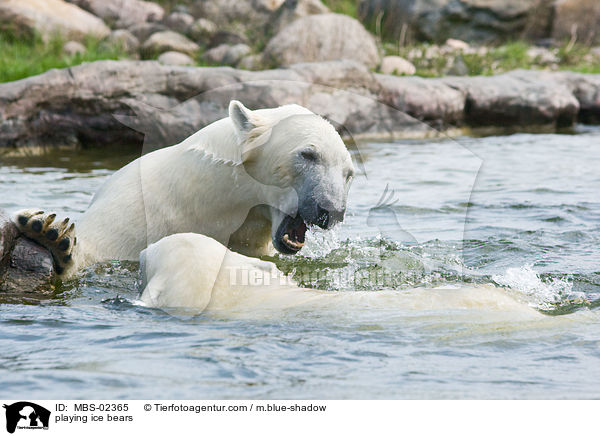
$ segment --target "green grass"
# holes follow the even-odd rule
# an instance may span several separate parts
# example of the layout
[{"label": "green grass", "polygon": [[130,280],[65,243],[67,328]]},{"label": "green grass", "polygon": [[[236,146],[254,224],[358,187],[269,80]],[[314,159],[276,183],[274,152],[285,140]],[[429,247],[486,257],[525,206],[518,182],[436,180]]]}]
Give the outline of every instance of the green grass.
[{"label": "green grass", "polygon": [[118,47],[114,46],[110,47],[96,39],[91,38],[85,41],[86,53],[70,57],[63,55],[62,50],[65,41],[58,36],[45,44],[39,37],[29,41],[19,40],[4,34],[0,34],[0,83],[12,81],[39,74],[54,68],[63,68],[87,62],[101,60],[126,58],[125,53]]},{"label": "green grass", "polygon": [[322,2],[329,8],[331,12],[348,15],[354,18],[358,18],[358,0],[323,0]]},{"label": "green grass", "polygon": [[585,73],[600,73],[600,57],[593,57],[590,53],[590,48],[586,46],[577,44],[573,45],[565,44],[558,48],[552,49],[553,55],[557,58],[557,62],[549,64],[543,64],[537,59],[532,59],[527,53],[531,46],[523,41],[517,41],[494,47],[488,47],[479,51],[475,46],[473,52],[460,53],[456,52],[436,52],[436,46],[429,44],[424,44],[402,47],[389,43],[384,44],[385,55],[399,55],[411,61],[417,69],[417,75],[424,77],[439,77],[448,74],[454,59],[458,56],[466,67],[469,75],[490,75],[499,74],[516,69],[538,69],[567,70]]}]

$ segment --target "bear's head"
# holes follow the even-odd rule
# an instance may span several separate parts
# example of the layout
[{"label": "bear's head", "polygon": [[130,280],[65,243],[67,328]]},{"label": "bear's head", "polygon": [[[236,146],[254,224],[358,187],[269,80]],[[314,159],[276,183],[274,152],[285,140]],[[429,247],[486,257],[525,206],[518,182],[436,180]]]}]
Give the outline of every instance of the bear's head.
[{"label": "bear's head", "polygon": [[347,196],[354,170],[350,155],[343,141],[333,126],[321,117],[298,105],[289,105],[276,108],[251,111],[237,101],[232,101],[229,106],[229,115],[234,127],[241,149],[242,162],[247,173],[262,184],[282,188],[294,193],[283,200],[282,207],[269,206],[266,212],[271,223],[271,237],[274,247],[282,254],[296,254],[304,244],[307,226],[315,225],[326,229],[343,220],[346,208]]}]

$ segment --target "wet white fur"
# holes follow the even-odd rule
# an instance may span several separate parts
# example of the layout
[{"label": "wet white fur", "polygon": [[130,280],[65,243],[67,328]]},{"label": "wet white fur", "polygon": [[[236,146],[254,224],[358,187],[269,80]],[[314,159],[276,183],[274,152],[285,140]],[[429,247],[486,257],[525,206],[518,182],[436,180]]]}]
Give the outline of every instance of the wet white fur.
[{"label": "wet white fur", "polygon": [[[235,250],[254,256],[271,253],[271,215],[259,208],[248,215],[249,211],[257,205],[266,204],[293,214],[298,202],[296,191],[290,188],[294,180],[290,172],[291,156],[296,150],[309,144],[316,146],[333,157],[329,160],[337,165],[351,165],[349,154],[335,129],[327,122],[303,107],[294,105],[251,111],[234,101],[230,105],[230,116],[207,126],[179,144],[161,149],[140,157],[112,175],[96,194],[89,208],[76,224],[76,236],[78,241],[73,253],[73,263],[66,272],[67,276],[87,265],[106,260],[137,260],[141,251],[150,244],[174,233],[191,232],[208,235]],[[265,177],[259,181],[249,175],[243,162],[253,165],[253,169]],[[289,128],[277,129],[272,128],[292,117],[297,118]]]},{"label": "wet white fur", "polygon": [[369,291],[337,292],[300,288],[290,281],[271,263],[232,252],[215,240],[202,235],[188,233],[171,235],[148,247],[140,256],[140,266],[143,278],[140,302],[148,307],[167,308],[175,313],[196,314],[203,313],[217,316],[251,318],[278,317],[294,312],[362,314],[366,311],[431,310],[477,310],[489,317],[499,313],[509,314],[511,320],[542,318],[542,314],[511,296],[503,289],[492,286],[465,286],[448,288],[418,289],[399,291]]}]

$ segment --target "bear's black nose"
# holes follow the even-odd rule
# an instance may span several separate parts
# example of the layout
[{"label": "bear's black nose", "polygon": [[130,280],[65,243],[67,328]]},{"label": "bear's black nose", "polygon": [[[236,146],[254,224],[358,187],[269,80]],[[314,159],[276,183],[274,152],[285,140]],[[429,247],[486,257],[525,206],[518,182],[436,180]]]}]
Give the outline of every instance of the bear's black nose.
[{"label": "bear's black nose", "polygon": [[325,209],[320,206],[317,206],[317,215],[316,224],[320,227],[324,229],[327,229],[329,224],[330,219],[330,215],[329,211]]},{"label": "bear's black nose", "polygon": [[330,209],[326,209],[320,206],[317,206],[317,215],[316,224],[320,227],[324,229],[328,229],[336,223],[343,221],[345,213],[345,208],[339,210],[335,209],[331,210]]}]

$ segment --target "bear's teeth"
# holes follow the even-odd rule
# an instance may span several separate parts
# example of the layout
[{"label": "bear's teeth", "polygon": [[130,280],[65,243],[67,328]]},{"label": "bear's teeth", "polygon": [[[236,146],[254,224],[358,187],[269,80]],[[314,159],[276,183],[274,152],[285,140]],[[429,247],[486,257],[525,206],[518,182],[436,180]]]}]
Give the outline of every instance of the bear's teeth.
[{"label": "bear's teeth", "polygon": [[283,239],[284,242],[288,245],[294,248],[298,248],[298,249],[304,246],[304,242],[295,241],[291,241],[288,234],[284,234]]}]

